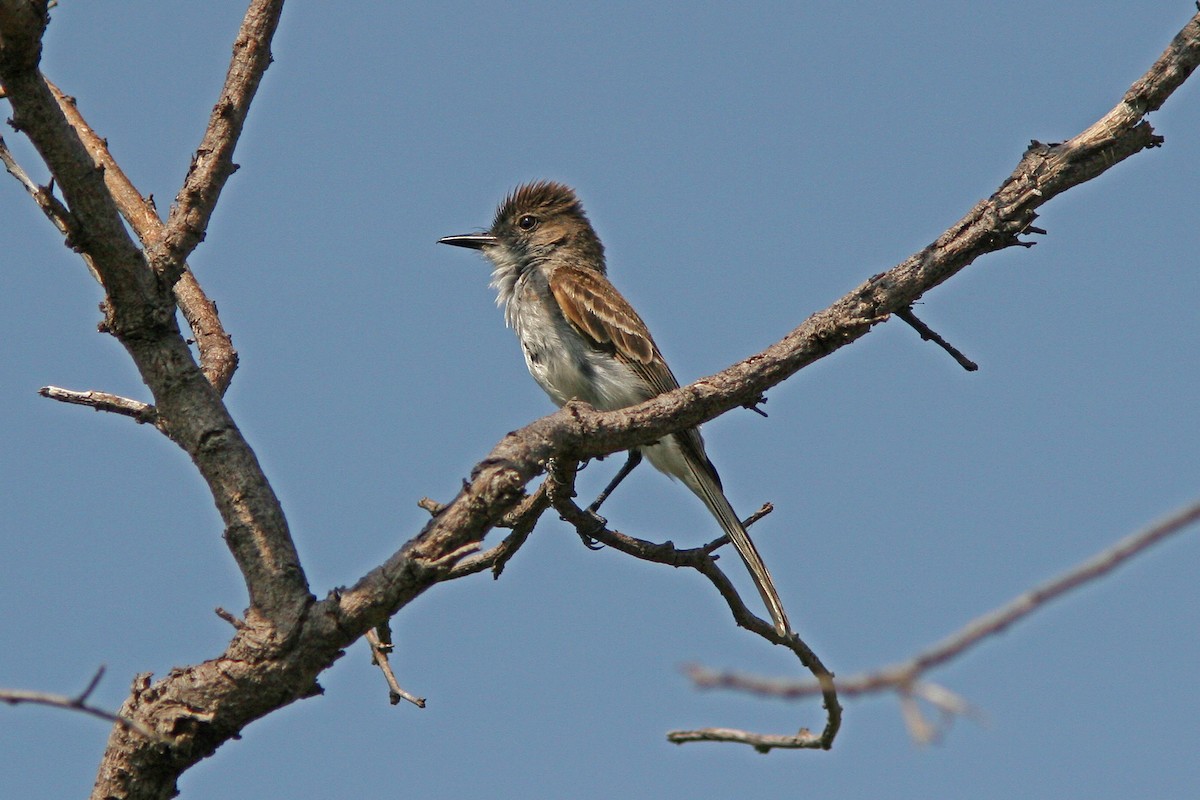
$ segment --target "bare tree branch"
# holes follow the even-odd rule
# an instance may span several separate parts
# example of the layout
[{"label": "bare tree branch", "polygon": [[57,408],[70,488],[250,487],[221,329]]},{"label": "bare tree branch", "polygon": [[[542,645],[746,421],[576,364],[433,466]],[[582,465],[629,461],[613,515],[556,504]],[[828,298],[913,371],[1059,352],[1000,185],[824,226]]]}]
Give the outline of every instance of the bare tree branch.
[{"label": "bare tree branch", "polygon": [[30,704],[46,706],[81,712],[133,731],[151,740],[161,742],[162,738],[135,720],[124,717],[88,703],[89,698],[99,684],[105,673],[105,666],[100,666],[83,691],[74,696],[70,696],[24,690],[0,689],[0,701],[11,705]]},{"label": "bare tree branch", "polygon": [[[47,84],[64,115],[102,172],[105,184],[123,216],[145,247],[155,246],[164,238],[165,228],[152,204],[143,197],[113,158],[105,141],[91,128],[78,110],[75,99],[67,95],[48,79]],[[174,296],[195,337],[202,370],[219,394],[223,395],[230,384],[238,363],[237,353],[219,318],[216,305],[207,297],[187,264],[182,262],[180,276],[173,286]]]},{"label": "bare tree branch", "polygon": [[667,733],[668,740],[677,744],[704,741],[746,744],[763,753],[767,753],[774,749],[826,749],[823,744],[823,738],[804,728],[792,735],[759,734],[733,728],[707,728],[698,730],[672,731]]},{"label": "bare tree branch", "polygon": [[378,627],[367,632],[365,637],[371,649],[373,663],[379,666],[389,687],[389,700],[393,706],[404,700],[420,708],[425,708],[426,704],[425,698],[416,696],[403,689],[399,684],[391,667],[389,657],[394,648],[391,638],[390,626],[385,622]]},{"label": "bare tree branch", "polygon": [[252,102],[264,73],[272,61],[270,46],[284,5],[283,0],[252,0],[233,46],[233,56],[221,94],[211,114],[207,129],[193,159],[186,178],[168,218],[162,240],[147,249],[150,264],[171,283],[192,251],[203,239],[214,208],[227,179],[238,167],[231,159]]},{"label": "bare tree branch", "polygon": [[[140,423],[157,423],[157,412],[153,406],[139,401],[107,393],[91,391],[79,392],[48,386],[38,390],[41,396],[67,403],[89,406],[98,411],[107,411],[131,417]],[[69,210],[56,198],[48,187],[38,186],[17,162],[1,136],[0,139],[0,158],[9,173],[24,186],[47,217],[66,238],[69,245],[74,237],[72,231],[76,229],[77,225]],[[99,282],[100,276],[87,253],[81,253],[87,266]]]},{"label": "bare tree branch", "polygon": [[139,423],[157,423],[158,419],[157,412],[153,406],[139,401],[104,392],[88,391],[81,392],[68,390],[52,386],[41,387],[38,392],[41,396],[67,403],[91,407],[97,411],[104,411],[130,417]]},{"label": "bare tree branch", "polygon": [[[1004,605],[977,618],[929,649],[904,662],[836,680],[836,687],[842,696],[856,696],[895,690],[903,697],[919,696],[948,713],[962,714],[970,707],[949,692],[923,680],[927,672],[955,658],[1067,593],[1097,580],[1132,558],[1200,521],[1200,502],[1196,502],[1156,524],[1123,539],[1054,579],[1020,595]],[[822,693],[823,687],[817,682],[767,678],[690,666],[686,671],[693,682],[700,688],[728,688],[768,697],[796,699]],[[919,735],[920,725],[912,724],[910,708],[905,711],[915,735]]]},{"label": "bare tree branch", "polygon": [[[817,313],[778,343],[720,373],[631,408],[599,413],[580,403],[569,403],[556,413],[506,436],[475,469],[470,483],[403,549],[340,596],[340,610],[347,622],[391,614],[423,589],[423,579],[409,584],[415,567],[433,555],[481,538],[523,494],[523,486],[541,472],[551,458],[581,460],[624,450],[703,422],[753,400],[800,369],[864,335],[878,322],[903,309],[986,253],[1014,245],[1036,217],[1035,209],[1057,194],[1097,176],[1138,151],[1162,144],[1141,114],[1158,107],[1200,61],[1200,14],[1192,18],[1148,74],[1137,82],[1117,107],[1076,137],[1059,145],[1032,144],[1010,177],[990,199],[981,202],[932,244],[887,272],[879,274],[825,310]],[[390,589],[404,586],[399,595]]]},{"label": "bare tree branch", "polygon": [[[1159,106],[1200,61],[1200,15],[1191,20],[1147,75],[1138,81],[1112,111],[1073,139],[1057,145],[1032,144],[1011,175],[989,199],[980,202],[933,243],[890,270],[872,278],[824,310],[816,313],[779,342],[719,373],[627,409],[600,413],[579,402],[568,403],[562,410],[506,437],[478,467],[470,486],[442,511],[440,519],[462,521],[468,530],[499,511],[490,499],[504,494],[506,504],[519,498],[519,487],[541,473],[547,460],[556,456],[580,461],[652,442],[671,432],[702,423],[736,407],[757,401],[761,394],[801,369],[852,342],[985,254],[1018,244],[1036,216],[1035,210],[1054,196],[1099,175],[1135,153],[1162,144],[1142,115]],[[477,510],[466,519],[456,516],[465,503]]]},{"label": "bare tree branch", "polygon": [[4,164],[6,169],[27,191],[55,227],[69,239],[75,224],[68,209],[57,199],[49,189],[38,185],[16,161],[3,138],[0,136],[0,161]]},{"label": "bare tree branch", "polygon": [[755,401],[763,392],[813,362],[866,334],[873,326],[912,303],[986,253],[1015,245],[1037,216],[1034,210],[1061,192],[1097,176],[1134,153],[1162,144],[1142,115],[1158,107],[1200,63],[1200,17],[1192,18],[1157,62],[1112,111],[1073,139],[1058,145],[1033,144],[1004,185],[929,246],[892,269],[874,277],[825,310],[817,313],[778,343],[720,373],[628,409],[599,413],[580,403],[568,403],[562,410],[504,438],[476,468],[470,483],[405,548],[341,595],[340,611],[350,619],[370,619],[393,612],[421,590],[412,584],[398,597],[388,589],[409,576],[426,551],[445,552],[480,538],[523,494],[523,486],[541,472],[551,458],[582,460],[625,450],[711,419],[729,409]]},{"label": "bare tree branch", "polygon": [[[721,537],[705,546],[680,550],[670,542],[658,544],[626,535],[609,529],[602,519],[582,509],[572,501],[577,467],[556,460],[547,480],[548,494],[554,507],[577,531],[619,551],[643,560],[675,567],[691,567],[709,580],[727,603],[736,624],[774,644],[782,645],[793,652],[822,688],[823,702],[827,712],[826,726],[819,737],[808,732],[780,737],[754,734],[743,734],[763,753],[775,747],[830,749],[840,727],[842,708],[839,704],[832,674],[799,635],[780,636],[771,624],[751,613],[734,586],[717,564],[711,552],[728,541],[727,537]],[[699,731],[671,731],[667,740],[678,743],[700,740],[711,740],[711,730]],[[743,523],[747,526],[770,511],[768,505]]]},{"label": "bare tree branch", "polygon": [[47,3],[39,0],[0,0],[0,74],[6,74],[11,71],[22,72],[36,69],[40,61],[42,44],[41,39],[49,20]]},{"label": "bare tree branch", "polygon": [[[197,367],[175,321],[175,305],[169,284],[160,279],[128,236],[117,207],[98,168],[27,53],[40,48],[39,40],[0,35],[0,76],[13,108],[13,126],[28,135],[54,176],[78,225],[77,246],[90,257],[107,295],[104,329],[114,334],[128,350],[154,397],[160,428],[189,453],[209,485],[226,526],[226,538],[246,580],[253,608],[273,619],[295,621],[299,610],[310,602],[310,594],[279,504],[255,457],[207,379]],[[11,22],[0,13],[0,34],[6,34]]]}]

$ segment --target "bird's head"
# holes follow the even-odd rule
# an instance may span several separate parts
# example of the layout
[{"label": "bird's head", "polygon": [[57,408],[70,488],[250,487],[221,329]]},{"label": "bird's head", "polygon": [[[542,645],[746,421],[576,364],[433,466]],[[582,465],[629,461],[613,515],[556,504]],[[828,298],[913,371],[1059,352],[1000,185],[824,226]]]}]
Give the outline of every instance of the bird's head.
[{"label": "bird's head", "polygon": [[499,206],[490,229],[483,233],[450,236],[440,239],[439,243],[479,250],[492,261],[498,271],[513,272],[514,278],[529,267],[554,260],[603,272],[605,267],[603,246],[590,223],[575,192],[564,184],[548,181],[539,181],[519,186]]}]

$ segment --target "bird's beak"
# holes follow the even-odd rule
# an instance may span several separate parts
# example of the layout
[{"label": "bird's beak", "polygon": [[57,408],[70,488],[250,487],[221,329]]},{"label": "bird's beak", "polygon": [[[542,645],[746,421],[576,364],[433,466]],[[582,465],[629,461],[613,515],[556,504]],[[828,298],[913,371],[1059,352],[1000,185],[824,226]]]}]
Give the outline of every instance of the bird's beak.
[{"label": "bird's beak", "polygon": [[439,239],[437,243],[452,245],[471,249],[480,250],[486,247],[498,244],[498,238],[490,233],[482,233],[478,234],[466,234],[449,236]]}]

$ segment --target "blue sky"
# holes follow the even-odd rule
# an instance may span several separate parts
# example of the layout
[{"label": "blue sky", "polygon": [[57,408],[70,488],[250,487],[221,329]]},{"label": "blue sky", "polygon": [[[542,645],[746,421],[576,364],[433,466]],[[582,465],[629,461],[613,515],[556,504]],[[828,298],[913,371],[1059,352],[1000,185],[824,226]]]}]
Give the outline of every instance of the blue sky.
[{"label": "blue sky", "polygon": [[[445,500],[501,436],[553,408],[529,377],[493,299],[482,259],[434,242],[488,225],[496,203],[518,182],[550,177],[576,186],[608,250],[611,277],[644,316],[681,381],[694,380],[761,349],[855,286],[931,241],[1008,175],[1029,140],[1062,141],[1107,112],[1187,21],[1192,5],[1134,2],[991,3],[611,4],[579,12],[557,4],[290,5],[229,182],[193,269],[218,305],[243,360],[226,400],[280,494],[315,593],[353,582],[422,526],[421,496]],[[1196,531],[1181,536],[931,675],[984,711],[986,723],[959,720],[937,746],[914,745],[891,696],[849,701],[834,751],[761,754],[734,745],[667,745],[666,729],[718,725],[779,732],[823,724],[816,702],[787,704],[692,690],[677,670],[686,661],[769,674],[796,675],[795,661],[736,628],[702,578],[587,550],[550,515],[499,581],[481,575],[427,592],[395,619],[399,679],[430,706],[394,708],[360,644],[321,679],[327,692],[263,719],[182,779],[183,797],[572,797],[1187,797],[1200,786]],[[982,366],[969,375],[896,320],[770,392],[769,419],[738,410],[706,426],[707,443],[735,508],[777,507],[754,531],[795,625],[835,671],[845,675],[900,659],[1200,494],[1196,301],[1200,293],[1200,92],[1194,79],[1150,119],[1167,142],[1044,206],[1038,246],[989,256],[928,296],[916,312]],[[44,384],[148,397],[121,347],[95,331],[100,290],[13,180],[0,185],[5,234],[0,286],[0,400],[3,410],[0,685],[73,693],[107,663],[97,703],[118,707],[134,675],[215,657],[231,633],[211,609],[247,604],[208,494],[185,455],[151,428],[38,398]],[[220,3],[64,3],[53,12],[44,70],[70,94],[136,183],[165,209],[177,190],[222,80],[242,6]],[[86,795],[108,732],[99,720],[24,706],[0,711],[0,797],[54,798]],[[692,545],[714,537],[715,526],[691,493],[643,467],[606,506],[609,521],[625,532]],[[589,466],[581,493],[598,491],[617,464]],[[11,132],[6,138],[32,171],[29,149]]]}]

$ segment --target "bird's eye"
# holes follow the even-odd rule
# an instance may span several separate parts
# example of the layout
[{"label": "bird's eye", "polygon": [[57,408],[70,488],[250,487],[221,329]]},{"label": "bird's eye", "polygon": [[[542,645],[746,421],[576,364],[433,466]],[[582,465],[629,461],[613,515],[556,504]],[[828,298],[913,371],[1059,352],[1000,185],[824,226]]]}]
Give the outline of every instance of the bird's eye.
[{"label": "bird's eye", "polygon": [[518,227],[526,231],[532,230],[537,225],[538,221],[537,217],[527,214],[521,216],[517,221]]}]

